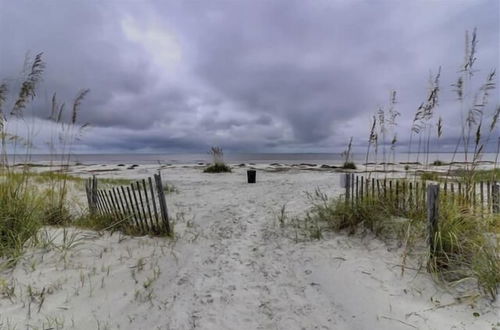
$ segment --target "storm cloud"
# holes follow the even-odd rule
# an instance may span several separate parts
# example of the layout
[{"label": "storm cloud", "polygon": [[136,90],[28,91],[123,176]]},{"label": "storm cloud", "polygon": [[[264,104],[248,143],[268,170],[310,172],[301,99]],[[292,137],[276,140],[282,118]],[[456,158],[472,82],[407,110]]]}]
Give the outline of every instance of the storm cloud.
[{"label": "storm cloud", "polygon": [[[366,142],[371,115],[380,107],[388,104],[391,89],[398,92],[397,110],[402,114],[397,130],[401,143],[407,137],[414,111],[426,98],[429,74],[441,68],[441,92],[438,113],[444,120],[444,135],[438,148],[449,150],[460,131],[456,97],[450,85],[456,80],[464,55],[464,33],[477,27],[479,39],[475,80],[481,82],[492,69],[499,67],[500,29],[500,4],[497,0],[485,1],[277,1],[16,1],[0,0],[0,78],[14,85],[20,76],[26,52],[43,52],[47,67],[34,104],[36,117],[45,118],[50,107],[50,98],[55,91],[59,99],[70,102],[81,88],[90,88],[91,92],[82,104],[80,120],[92,126],[74,148],[82,152],[161,151],[172,152],[205,151],[209,145],[219,145],[232,151],[275,152],[338,152],[352,135],[357,146]],[[500,104],[497,90],[491,97],[491,107]]]}]

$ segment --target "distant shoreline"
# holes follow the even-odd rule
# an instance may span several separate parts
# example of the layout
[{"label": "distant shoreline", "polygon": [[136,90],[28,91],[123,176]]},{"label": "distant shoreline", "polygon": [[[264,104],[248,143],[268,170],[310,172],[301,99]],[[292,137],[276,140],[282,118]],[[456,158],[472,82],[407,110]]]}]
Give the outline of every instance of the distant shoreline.
[{"label": "distant shoreline", "polygon": [[[118,164],[122,163],[141,164],[186,164],[209,163],[211,159],[210,155],[203,153],[161,154],[153,153],[111,153],[109,154],[73,154],[71,157],[71,163],[92,164]],[[290,165],[294,164],[309,163],[335,165],[340,165],[344,162],[344,158],[338,153],[225,153],[224,160],[229,164],[252,163],[268,164],[279,163]],[[396,154],[395,159],[387,154],[386,163],[412,163],[419,162],[423,164],[427,158],[431,162],[438,160],[445,162],[451,162],[454,153],[430,153],[429,155],[423,154],[412,153],[409,160],[407,153]],[[26,158],[25,155],[15,155],[16,163],[47,163],[51,161],[60,162],[62,155],[33,154]],[[361,165],[365,164],[366,159],[364,154],[352,154],[352,159],[356,164]],[[495,153],[485,153],[482,157],[482,161],[495,162]],[[454,162],[463,162],[466,158],[460,153],[455,156]],[[384,163],[382,154],[379,154],[377,163],[380,165]],[[370,157],[367,163],[375,163],[374,157]],[[14,155],[10,155],[8,160],[13,161]]]}]

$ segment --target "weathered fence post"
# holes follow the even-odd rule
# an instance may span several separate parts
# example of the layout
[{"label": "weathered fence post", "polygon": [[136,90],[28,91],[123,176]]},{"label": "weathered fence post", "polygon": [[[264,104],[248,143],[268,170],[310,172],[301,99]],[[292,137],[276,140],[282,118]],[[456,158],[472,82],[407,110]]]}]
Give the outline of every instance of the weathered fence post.
[{"label": "weathered fence post", "polygon": [[348,204],[350,196],[351,176],[351,174],[347,173],[345,175],[345,198],[346,204]]},{"label": "weathered fence post", "polygon": [[354,199],[355,201],[354,194],[354,184],[355,180],[354,179],[355,175],[352,173],[350,176],[350,191],[351,207],[355,206],[354,205]]},{"label": "weathered fence post", "polygon": [[427,206],[428,228],[428,238],[431,258],[434,254],[435,250],[435,234],[438,228],[439,206],[439,185],[435,184],[430,184],[427,188]]},{"label": "weathered fence post", "polygon": [[97,212],[98,197],[97,192],[97,179],[95,175],[93,175],[92,179],[89,179],[88,184],[89,182],[88,188],[88,192],[89,210],[92,215],[95,215]]},{"label": "weathered fence post", "polygon": [[162,184],[161,176],[160,173],[154,175],[155,180],[159,199],[159,204],[162,220],[164,224],[167,234],[168,235],[172,234],[171,233],[167,208],[166,201]]},{"label": "weathered fence post", "polygon": [[360,188],[359,193],[359,200],[362,201],[365,199],[364,196],[365,177],[363,175],[361,178],[361,182],[359,183],[361,183],[359,187]]},{"label": "weathered fence post", "polygon": [[487,183],[487,208],[488,212],[492,211],[492,207],[493,203],[492,201],[492,197],[491,192],[492,194],[492,188],[491,183],[489,180]]},{"label": "weathered fence post", "polygon": [[493,183],[492,186],[492,209],[493,213],[500,213],[500,183]]},{"label": "weathered fence post", "polygon": [[359,178],[356,174],[356,180],[355,184],[356,188],[355,189],[355,198],[356,204],[358,203],[359,193]]},{"label": "weathered fence post", "polygon": [[481,215],[484,216],[484,184],[482,180],[480,183],[480,195],[481,211]]}]

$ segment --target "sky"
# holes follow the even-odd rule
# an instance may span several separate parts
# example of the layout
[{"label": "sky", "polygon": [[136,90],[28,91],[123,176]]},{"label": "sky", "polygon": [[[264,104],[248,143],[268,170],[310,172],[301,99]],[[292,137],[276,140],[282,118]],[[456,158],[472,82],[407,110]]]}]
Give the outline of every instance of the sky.
[{"label": "sky", "polygon": [[[429,93],[429,77],[436,74],[441,66],[439,102],[429,129],[433,151],[452,151],[461,132],[460,115],[464,110],[451,86],[461,74],[460,69],[464,62],[465,31],[477,28],[478,43],[473,77],[467,79],[465,109],[472,100],[475,92],[493,69],[500,68],[500,1],[494,0],[421,0],[325,1],[264,0],[248,1],[40,0],[0,0],[0,80],[9,84],[9,101],[15,101],[26,57],[42,52],[46,67],[34,101],[30,103],[20,126],[36,122],[34,144],[42,153],[53,131],[52,124],[46,120],[51,106],[51,97],[56,91],[58,100],[71,104],[80,90],[87,88],[91,90],[82,102],[77,123],[91,125],[73,145],[73,152],[90,153],[121,152],[203,152],[214,144],[232,152],[338,152],[343,150],[352,135],[354,150],[364,150],[367,144],[372,116],[380,108],[389,109],[391,91],[397,90],[395,110],[401,113],[396,125],[386,130],[386,143],[396,134],[398,150],[406,150],[414,113]],[[500,103],[499,91],[493,91],[484,110],[486,122]],[[437,139],[435,123],[440,115],[443,120],[443,135]],[[494,150],[499,129],[494,129],[487,148]]]}]

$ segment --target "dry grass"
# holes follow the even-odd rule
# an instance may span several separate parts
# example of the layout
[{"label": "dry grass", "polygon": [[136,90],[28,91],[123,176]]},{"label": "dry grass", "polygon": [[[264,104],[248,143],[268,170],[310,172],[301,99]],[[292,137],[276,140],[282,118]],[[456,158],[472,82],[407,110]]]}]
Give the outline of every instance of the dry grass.
[{"label": "dry grass", "polygon": [[420,207],[415,203],[408,203],[404,194],[397,195],[394,190],[385,194],[366,197],[353,203],[346,202],[344,198],[330,199],[319,191],[310,196],[313,205],[307,218],[307,223],[319,223],[322,230],[345,231],[352,234],[362,229],[366,229],[383,239],[397,240],[405,249],[403,264],[405,264],[406,256],[413,253],[424,253],[427,257],[428,270],[441,282],[453,285],[467,281],[474,281],[481,291],[492,299],[495,299],[500,283],[500,262],[498,258],[500,251],[497,240],[500,235],[500,214],[488,214],[483,217],[474,214],[472,209],[459,204],[449,195],[441,195],[439,202],[440,213],[435,240],[435,251],[431,254],[425,249],[427,237],[427,212],[425,206]]}]

